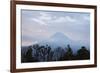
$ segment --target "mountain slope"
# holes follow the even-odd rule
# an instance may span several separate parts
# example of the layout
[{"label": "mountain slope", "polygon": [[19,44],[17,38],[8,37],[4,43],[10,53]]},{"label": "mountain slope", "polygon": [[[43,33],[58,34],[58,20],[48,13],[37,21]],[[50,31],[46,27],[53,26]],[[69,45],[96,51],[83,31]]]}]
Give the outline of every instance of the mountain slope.
[{"label": "mountain slope", "polygon": [[42,41],[43,42],[38,43],[41,45],[48,45],[53,48],[52,50],[56,49],[57,47],[61,47],[65,50],[66,47],[67,49],[67,45],[70,45],[73,51],[76,52],[77,49],[80,48],[81,45],[75,41],[72,40],[68,37],[62,33],[58,32],[56,33],[47,39]]}]

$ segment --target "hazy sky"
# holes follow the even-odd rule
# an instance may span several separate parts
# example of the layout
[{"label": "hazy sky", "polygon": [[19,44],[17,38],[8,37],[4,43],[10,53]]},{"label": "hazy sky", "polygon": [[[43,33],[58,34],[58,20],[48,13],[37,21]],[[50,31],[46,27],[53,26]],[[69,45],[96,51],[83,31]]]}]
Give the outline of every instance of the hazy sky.
[{"label": "hazy sky", "polygon": [[43,40],[48,38],[53,35],[57,32],[61,32],[65,34],[68,37],[73,40],[79,41],[86,44],[89,44],[90,38],[90,14],[88,13],[84,13],[80,12],[82,13],[74,12],[64,12],[58,11],[60,12],[52,11],[45,11],[29,10],[21,10],[22,20],[21,19],[22,27],[22,45],[29,45],[35,43],[35,42]]}]

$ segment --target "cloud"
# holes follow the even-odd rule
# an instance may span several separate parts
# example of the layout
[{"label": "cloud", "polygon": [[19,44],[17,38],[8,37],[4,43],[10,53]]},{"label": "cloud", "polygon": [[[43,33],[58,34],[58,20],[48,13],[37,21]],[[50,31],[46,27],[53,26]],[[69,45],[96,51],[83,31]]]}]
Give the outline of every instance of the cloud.
[{"label": "cloud", "polygon": [[40,19],[32,18],[31,21],[32,19],[34,23],[35,22],[39,24],[40,25],[47,25],[44,21]]},{"label": "cloud", "polygon": [[[24,10],[22,14],[22,34],[23,38],[22,36],[23,40],[22,43],[29,43],[30,40],[30,43],[36,42],[36,41],[45,39],[53,35],[54,33],[59,32],[65,33],[65,34],[69,36],[73,39],[79,40],[80,39],[85,40],[85,38],[89,38],[90,36],[90,24],[89,20],[90,22],[90,17],[89,13],[76,13],[72,12],[74,13],[68,12],[62,12],[46,11],[37,11],[39,10],[35,11],[34,10],[32,11]],[[89,39],[86,40],[89,41]],[[26,39],[25,37],[26,35]],[[30,37],[27,37],[28,36]]]},{"label": "cloud", "polygon": [[52,15],[51,17],[50,13],[46,12],[40,12],[39,20],[40,19],[41,20],[48,21],[52,20]]},{"label": "cloud", "polygon": [[29,19],[33,21],[33,24],[35,22],[39,25],[43,25],[48,26],[46,25],[50,26],[48,25],[53,26],[51,25],[62,23],[62,24],[65,23],[75,23],[77,20],[74,18],[68,15],[58,15],[61,13],[55,14],[54,12],[54,14],[51,12],[41,12],[43,11],[37,12],[38,14],[38,16],[34,16]]},{"label": "cloud", "polygon": [[66,21],[65,17],[61,17],[57,18],[51,22],[58,23],[66,22]]},{"label": "cloud", "polygon": [[76,22],[76,19],[73,18],[69,16],[66,16],[65,19],[70,22]]},{"label": "cloud", "polygon": [[51,22],[53,18],[48,12],[41,12],[40,11],[39,16],[35,17],[33,17],[30,19],[34,21],[32,22],[35,22],[39,24],[40,25],[48,25],[48,22]]},{"label": "cloud", "polygon": [[53,21],[53,22],[58,23],[70,22],[74,22],[77,21],[73,18],[69,16],[62,16],[64,17],[59,17],[54,20]]}]

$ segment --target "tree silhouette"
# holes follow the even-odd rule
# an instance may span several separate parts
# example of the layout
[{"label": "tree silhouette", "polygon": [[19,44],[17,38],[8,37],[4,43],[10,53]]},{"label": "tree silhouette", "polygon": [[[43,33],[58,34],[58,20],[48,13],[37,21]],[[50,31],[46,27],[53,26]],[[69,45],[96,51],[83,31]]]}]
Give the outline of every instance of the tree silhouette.
[{"label": "tree silhouette", "polygon": [[81,60],[82,59],[90,59],[90,53],[87,49],[86,47],[82,46],[81,49],[80,48],[77,52],[77,58]]},{"label": "tree silhouette", "polygon": [[22,63],[29,62],[43,62],[47,61],[45,62],[50,61],[62,61],[67,60],[65,61],[70,60],[81,60],[90,59],[90,54],[89,50],[86,50],[88,49],[84,46],[80,47],[82,48],[78,50],[76,54],[73,54],[73,51],[70,45],[68,44],[66,48],[59,47],[55,48],[51,48],[51,46],[47,45],[41,45],[41,46],[38,44],[34,44],[34,45],[26,47],[24,47],[28,50],[25,50],[23,49],[24,52],[21,51],[21,61]]},{"label": "tree silhouette", "polygon": [[49,46],[47,46],[47,50],[48,48],[47,53],[47,61],[52,61],[52,58],[54,53],[55,52],[51,51],[51,47]]},{"label": "tree silhouette", "polygon": [[52,60],[55,61],[61,60],[64,55],[64,51],[62,47],[58,47],[55,49],[54,50],[53,56]]},{"label": "tree silhouette", "polygon": [[22,63],[26,62],[26,56],[24,52],[23,54],[21,50],[21,62],[24,62]]},{"label": "tree silhouette", "polygon": [[33,61],[32,52],[32,48],[30,46],[28,50],[26,53],[25,57],[27,62],[32,62]]},{"label": "tree silhouette", "polygon": [[38,61],[48,61],[52,60],[52,56],[53,52],[51,51],[51,47],[47,45],[45,46],[41,45],[43,46],[35,45],[33,46],[35,50],[34,49],[35,53],[34,55],[37,60],[38,58]]},{"label": "tree silhouette", "polygon": [[73,58],[73,52],[70,46],[71,45],[67,45],[67,51],[64,57],[64,60],[72,60]]},{"label": "tree silhouette", "polygon": [[36,44],[32,46],[34,49],[38,49],[40,46],[37,44]]}]

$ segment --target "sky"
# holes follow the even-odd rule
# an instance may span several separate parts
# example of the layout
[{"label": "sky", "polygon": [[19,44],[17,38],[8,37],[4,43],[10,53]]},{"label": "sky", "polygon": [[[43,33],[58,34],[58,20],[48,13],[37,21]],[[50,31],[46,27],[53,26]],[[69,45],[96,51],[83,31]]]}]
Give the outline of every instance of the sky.
[{"label": "sky", "polygon": [[90,44],[90,13],[84,12],[75,12],[53,11],[37,10],[21,10],[21,30],[22,46],[25,46],[33,44],[39,42],[37,41],[41,41],[47,39],[53,35],[58,32],[60,32],[67,36],[68,37],[72,40],[77,41],[79,41],[86,44]]}]

